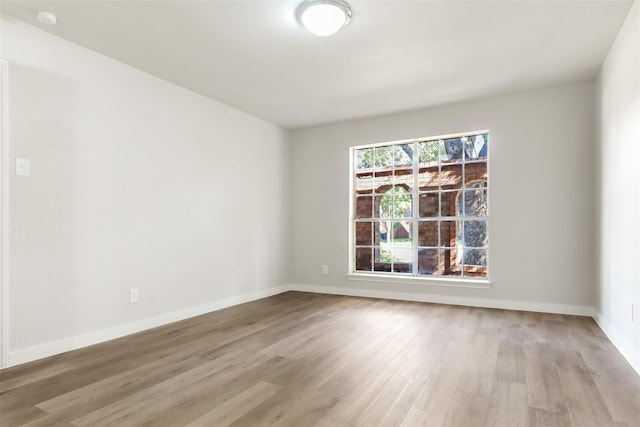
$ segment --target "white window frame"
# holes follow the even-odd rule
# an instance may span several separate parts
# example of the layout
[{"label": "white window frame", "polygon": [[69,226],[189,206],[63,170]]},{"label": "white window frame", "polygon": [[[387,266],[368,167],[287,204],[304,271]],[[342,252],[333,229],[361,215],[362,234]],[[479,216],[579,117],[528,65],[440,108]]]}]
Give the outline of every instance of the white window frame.
[{"label": "white window frame", "polygon": [[[486,277],[427,275],[418,275],[419,229],[418,225],[420,221],[419,212],[419,166],[418,143],[486,134],[490,134],[490,130],[480,130],[461,133],[443,135],[354,146],[349,149],[350,172],[349,199],[349,266],[348,279],[361,281],[391,283],[407,283],[454,287],[488,288],[491,283],[490,278],[490,242],[486,248]],[[413,144],[414,155],[413,160],[412,217],[411,216],[413,251],[413,264],[411,273],[369,271],[356,271],[355,251],[356,247],[355,240],[356,209],[355,198],[356,175],[355,166],[355,154],[358,149]],[[488,151],[486,160],[487,168],[487,215],[479,217],[473,216],[464,216],[464,220],[486,220],[488,225],[487,233],[490,234],[490,188],[489,184],[490,158]],[[440,212],[438,216],[429,218],[436,221],[456,220],[452,217],[442,216]],[[461,192],[464,188],[464,166],[466,162],[462,162],[462,173],[463,179]],[[440,243],[440,227],[438,227],[438,243]],[[439,198],[443,190],[439,188],[438,192]],[[491,151],[491,143],[486,149]],[[442,169],[442,163],[439,163],[438,168]],[[371,244],[372,249],[377,245]],[[456,217],[459,221],[462,217]]]}]

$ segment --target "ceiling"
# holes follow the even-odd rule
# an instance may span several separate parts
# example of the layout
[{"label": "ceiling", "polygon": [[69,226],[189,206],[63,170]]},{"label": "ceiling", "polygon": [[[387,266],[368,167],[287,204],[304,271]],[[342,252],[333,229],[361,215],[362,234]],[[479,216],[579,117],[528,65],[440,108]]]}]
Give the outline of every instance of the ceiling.
[{"label": "ceiling", "polygon": [[[601,0],[417,1],[386,0],[350,1],[353,14],[351,22],[341,31],[330,37],[313,36],[298,25],[294,17],[297,1],[117,0],[10,1],[2,0],[3,12],[149,73],[234,107],[285,128],[298,128],[332,122],[385,114],[574,81],[593,79],[631,6],[633,1]],[[41,9],[57,15],[58,24],[52,28],[37,21],[36,14]]]}]

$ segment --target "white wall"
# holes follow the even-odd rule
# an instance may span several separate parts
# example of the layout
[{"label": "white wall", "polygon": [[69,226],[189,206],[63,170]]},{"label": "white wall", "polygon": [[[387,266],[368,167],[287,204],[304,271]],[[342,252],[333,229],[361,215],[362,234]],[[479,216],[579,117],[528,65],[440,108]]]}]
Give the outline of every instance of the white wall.
[{"label": "white wall", "polygon": [[[594,214],[595,90],[592,82],[569,85],[399,114],[299,130],[292,133],[292,235],[293,261],[292,281],[297,289],[311,289],[352,294],[385,296],[433,301],[571,313],[591,314],[594,300],[595,281]],[[490,129],[490,212],[491,288],[473,289],[417,284],[397,284],[349,281],[346,276],[348,267],[349,146],[455,133]],[[321,264],[328,264],[330,274],[321,274]]]},{"label": "white wall", "polygon": [[[599,123],[600,194],[599,215],[600,247],[600,271],[596,310],[597,320],[621,351],[640,374],[640,176],[638,162],[640,158],[640,2],[636,1],[605,60],[598,79],[598,92],[600,100]],[[631,304],[634,304],[635,320],[631,316]]]},{"label": "white wall", "polygon": [[[640,278],[635,266],[640,258],[640,181],[632,160],[639,158],[640,123],[639,10],[637,1],[602,69],[597,88],[601,100],[599,143],[596,147],[595,85],[585,82],[406,113],[298,130],[291,133],[17,21],[2,19],[2,57],[10,61],[10,156],[31,158],[32,177],[10,177],[10,363],[20,362],[285,289],[287,281],[300,289],[585,314],[596,304],[600,324],[633,359],[640,350]],[[490,128],[491,242],[491,287],[487,289],[348,281],[348,146]],[[128,289],[140,287],[141,303],[128,305]],[[630,303],[636,303],[636,323],[629,321]],[[592,188],[601,187],[601,206]],[[321,264],[329,264],[329,275],[321,274]],[[602,236],[593,236],[599,222]]]},{"label": "white wall", "polygon": [[[31,159],[31,177],[10,177],[10,252],[9,363],[16,363],[237,302],[280,291],[287,280],[287,243],[289,135],[278,127],[154,77],[18,21],[2,19],[2,56],[10,62],[10,156]],[[141,303],[128,304],[128,290],[139,287]]]}]

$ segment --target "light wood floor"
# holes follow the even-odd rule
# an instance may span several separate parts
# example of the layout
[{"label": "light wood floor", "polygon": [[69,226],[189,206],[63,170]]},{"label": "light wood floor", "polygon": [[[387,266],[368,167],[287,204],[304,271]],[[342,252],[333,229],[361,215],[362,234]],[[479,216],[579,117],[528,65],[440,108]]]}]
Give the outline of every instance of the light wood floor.
[{"label": "light wood floor", "polygon": [[0,371],[0,424],[38,426],[225,426],[376,426],[640,426],[640,379],[590,318],[290,292],[14,368]]}]

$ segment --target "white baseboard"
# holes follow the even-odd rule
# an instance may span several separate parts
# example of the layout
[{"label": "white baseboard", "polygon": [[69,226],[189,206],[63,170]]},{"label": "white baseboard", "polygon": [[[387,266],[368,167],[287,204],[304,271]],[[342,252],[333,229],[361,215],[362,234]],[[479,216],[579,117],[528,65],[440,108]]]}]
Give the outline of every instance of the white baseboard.
[{"label": "white baseboard", "polygon": [[[313,285],[291,284],[224,299],[193,307],[164,314],[134,322],[84,334],[8,353],[7,367],[25,363],[121,337],[171,323],[247,302],[282,293],[290,290],[295,291],[400,300],[515,310],[586,316],[594,316],[593,307],[584,306],[518,301],[486,299],[399,292],[394,291]],[[640,357],[626,341],[614,331],[610,334],[597,317],[596,320],[599,325],[639,373]],[[618,345],[619,340],[624,344]]]},{"label": "white baseboard", "polygon": [[201,305],[156,316],[131,323],[116,326],[56,341],[7,353],[8,364],[4,368],[17,365],[103,342],[174,322],[263,298],[289,291],[289,286],[280,286],[211,302]]},{"label": "white baseboard", "polygon": [[599,313],[596,312],[593,317],[597,324],[627,361],[628,361],[635,371],[640,375],[640,352],[634,348],[624,336],[606,319]]},{"label": "white baseboard", "polygon": [[358,288],[295,284],[291,284],[288,289],[296,291],[352,296],[411,301],[491,308],[561,314],[584,316],[593,316],[594,311],[592,307],[588,306],[558,304],[522,301],[488,299],[437,295],[418,293],[411,293],[383,290],[375,290]]}]

